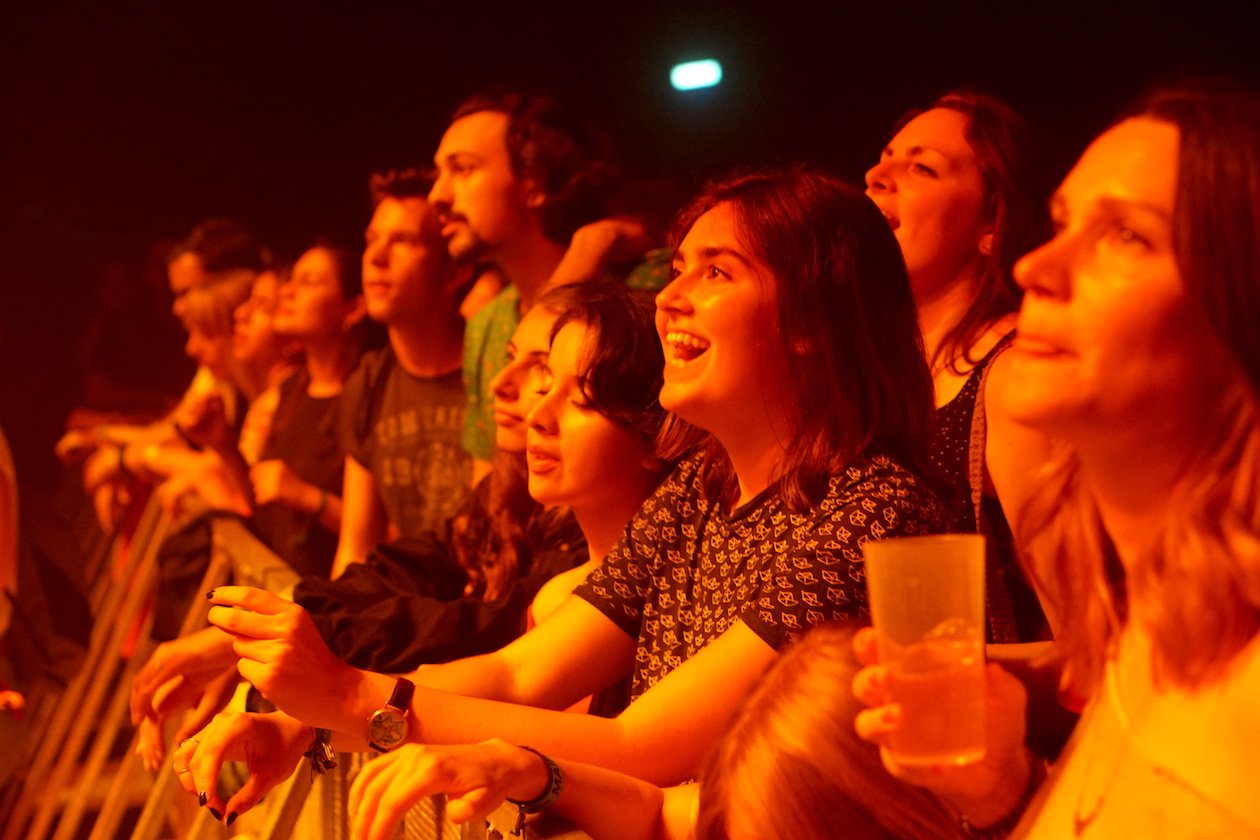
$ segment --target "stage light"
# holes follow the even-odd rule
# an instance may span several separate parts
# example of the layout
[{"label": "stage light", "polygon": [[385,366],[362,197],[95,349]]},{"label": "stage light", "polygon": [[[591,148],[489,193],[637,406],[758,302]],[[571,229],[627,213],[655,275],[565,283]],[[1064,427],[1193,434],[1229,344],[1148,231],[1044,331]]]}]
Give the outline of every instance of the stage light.
[{"label": "stage light", "polygon": [[711,59],[704,59],[677,64],[671,69],[670,76],[671,85],[677,90],[683,91],[714,87],[722,81],[722,67],[718,61]]}]

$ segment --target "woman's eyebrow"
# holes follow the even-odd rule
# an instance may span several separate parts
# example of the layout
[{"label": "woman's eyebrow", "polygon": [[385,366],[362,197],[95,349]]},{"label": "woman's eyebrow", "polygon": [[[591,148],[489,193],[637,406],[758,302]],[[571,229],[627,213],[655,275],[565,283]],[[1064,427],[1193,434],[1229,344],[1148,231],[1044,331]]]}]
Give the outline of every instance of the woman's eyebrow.
[{"label": "woman's eyebrow", "polygon": [[708,247],[701,249],[700,256],[704,259],[710,259],[718,257],[725,256],[735,259],[748,267],[752,266],[750,260],[737,250],[727,246],[722,246],[718,247]]}]

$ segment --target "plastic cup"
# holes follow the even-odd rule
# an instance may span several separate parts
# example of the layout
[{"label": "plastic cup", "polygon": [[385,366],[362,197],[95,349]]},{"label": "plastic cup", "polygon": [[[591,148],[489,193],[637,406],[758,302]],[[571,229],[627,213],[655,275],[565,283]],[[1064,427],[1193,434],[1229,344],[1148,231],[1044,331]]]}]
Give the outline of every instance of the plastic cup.
[{"label": "plastic cup", "polygon": [[984,608],[985,564],[984,537],[974,534],[948,534],[944,535],[868,541],[864,547],[868,595],[881,665],[887,666],[890,700],[902,707],[901,721],[888,746],[894,758],[903,765],[964,765],[984,757]]}]

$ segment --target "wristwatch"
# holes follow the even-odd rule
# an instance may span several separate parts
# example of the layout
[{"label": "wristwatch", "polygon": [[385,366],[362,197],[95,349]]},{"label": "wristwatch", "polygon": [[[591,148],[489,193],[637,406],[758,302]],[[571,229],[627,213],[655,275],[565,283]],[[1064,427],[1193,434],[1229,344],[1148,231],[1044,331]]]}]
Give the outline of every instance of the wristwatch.
[{"label": "wristwatch", "polygon": [[388,752],[400,745],[406,739],[409,729],[408,712],[415,688],[412,682],[404,678],[398,678],[390,698],[385,706],[373,712],[368,721],[368,744],[374,750],[381,753]]}]

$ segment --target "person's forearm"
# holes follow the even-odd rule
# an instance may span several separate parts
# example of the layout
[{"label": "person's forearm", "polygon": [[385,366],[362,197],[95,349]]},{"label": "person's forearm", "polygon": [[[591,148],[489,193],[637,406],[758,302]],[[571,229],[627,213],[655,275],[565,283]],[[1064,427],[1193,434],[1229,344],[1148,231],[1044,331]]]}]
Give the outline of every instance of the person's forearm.
[{"label": "person's forearm", "polygon": [[348,522],[343,515],[337,548],[334,557],[330,578],[337,579],[353,564],[364,562],[372,548],[387,539],[387,533],[384,527],[376,527],[384,523]]},{"label": "person's forearm", "polygon": [[148,425],[102,424],[92,429],[98,443],[108,443],[114,445],[156,443],[166,442],[175,438],[173,419],[167,418]]},{"label": "person's forearm", "polygon": [[609,840],[655,840],[663,835],[661,824],[663,791],[657,786],[633,777],[585,764],[561,761],[563,780],[560,796],[550,811],[564,817],[592,836]]},{"label": "person's forearm", "polygon": [[161,479],[167,478],[178,472],[202,469],[202,461],[208,454],[192,451],[183,446],[165,445],[155,443],[133,444],[124,445],[122,452],[122,461],[127,470],[133,474],[152,476]]},{"label": "person's forearm", "polygon": [[343,491],[341,495],[341,519],[338,544],[334,559],[331,577],[336,580],[351,564],[365,561],[368,552],[378,543],[385,539],[387,531],[387,520],[375,488],[371,472],[352,457],[346,457],[344,463]]},{"label": "person's forearm", "polygon": [[342,511],[342,503],[340,497],[308,482],[295,478],[296,490],[295,497],[289,504],[299,512],[314,517],[316,522],[324,529],[335,534],[340,531]]},{"label": "person's forearm", "polygon": [[[709,739],[706,733],[689,732],[685,720],[676,727],[629,726],[624,720],[574,714],[458,695],[418,685],[410,709],[407,741],[425,744],[472,744],[495,738],[529,745],[549,755],[613,770],[660,785],[674,784],[692,777]],[[360,679],[346,691],[342,705],[325,722],[309,722],[342,733],[336,742],[337,749],[364,749],[369,717],[388,702],[396,680],[392,677],[360,672]]]},{"label": "person's forearm", "polygon": [[253,488],[249,472],[249,467],[239,449],[234,446],[230,446],[221,451],[217,448],[213,450],[219,455],[223,468],[223,472],[234,491],[247,502],[250,509],[255,507]]},{"label": "person's forearm", "polygon": [[318,515],[317,521],[321,527],[333,534],[339,533],[342,519],[342,503],[340,497],[331,493],[326,493],[322,498],[323,508],[316,508]]}]

